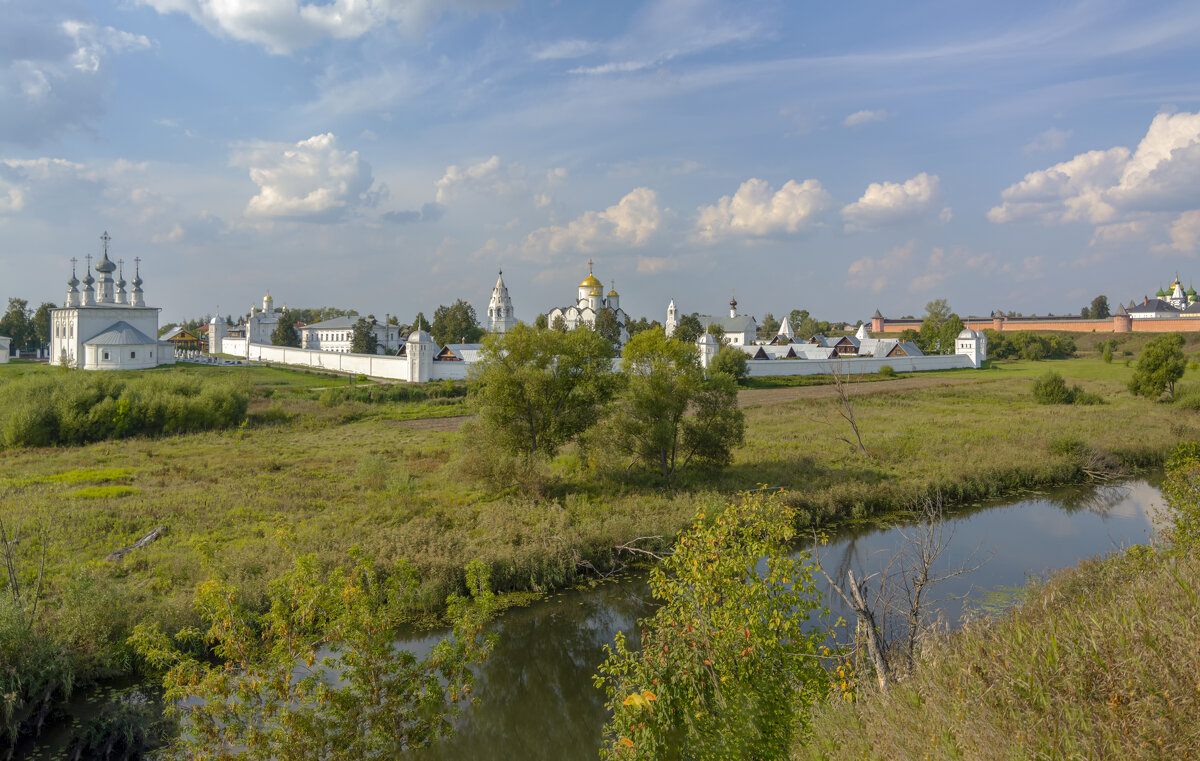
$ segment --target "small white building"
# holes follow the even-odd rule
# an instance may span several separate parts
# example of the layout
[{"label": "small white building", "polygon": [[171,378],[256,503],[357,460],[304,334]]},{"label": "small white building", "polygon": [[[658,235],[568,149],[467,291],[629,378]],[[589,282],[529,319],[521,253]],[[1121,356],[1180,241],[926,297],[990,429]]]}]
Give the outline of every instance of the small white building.
[{"label": "small white building", "polygon": [[[720,327],[724,332],[724,343],[735,346],[747,346],[752,345],[756,342],[758,327],[756,320],[752,315],[738,315],[736,298],[731,298],[729,316],[697,315],[702,326],[705,330],[714,325]],[[669,337],[674,333],[677,326],[677,308],[672,298],[667,309],[666,321],[664,325],[665,334]]]},{"label": "small white building", "polygon": [[11,338],[2,336],[0,336],[0,364],[5,364],[9,362],[11,350]]},{"label": "small white building", "polygon": [[955,354],[967,356],[970,360],[973,368],[979,369],[987,358],[987,339],[983,331],[977,331],[965,327],[958,335],[956,339]]},{"label": "small white building", "polygon": [[[355,325],[360,318],[356,316],[342,316],[300,327],[301,348],[323,351],[350,353]],[[377,353],[384,354],[395,353],[403,343],[398,325],[386,324],[374,321],[371,329],[377,340]],[[267,340],[253,343],[271,344],[269,335]]]},{"label": "small white building", "polygon": [[[99,278],[92,278],[91,256],[87,256],[88,264],[81,290],[73,268],[64,307],[51,310],[51,332],[50,363],[88,370],[117,370],[144,369],[174,362],[174,347],[158,338],[159,308],[145,306],[139,259],[135,259],[136,266],[132,293],[127,293],[123,272],[123,262],[113,263],[108,257],[108,244],[111,239],[106,232],[102,235],[103,251],[101,261],[93,267]],[[113,275],[120,267],[118,278],[114,280]]]},{"label": "small white building", "polygon": [[489,333],[504,333],[515,325],[517,321],[515,317],[512,301],[502,277],[502,270],[500,270],[497,281],[491,296],[487,312]]}]

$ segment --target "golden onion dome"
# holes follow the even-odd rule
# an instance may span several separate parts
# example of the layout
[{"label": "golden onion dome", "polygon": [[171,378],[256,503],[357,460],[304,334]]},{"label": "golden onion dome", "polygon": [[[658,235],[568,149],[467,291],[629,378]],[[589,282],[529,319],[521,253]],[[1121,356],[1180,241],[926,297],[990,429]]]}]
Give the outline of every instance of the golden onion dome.
[{"label": "golden onion dome", "polygon": [[602,289],[598,282],[595,287],[592,288],[589,295],[598,296],[602,295]]},{"label": "golden onion dome", "polygon": [[608,292],[607,296],[610,297],[619,297],[619,296],[618,292],[614,289]]},{"label": "golden onion dome", "polygon": [[602,283],[590,273],[588,277],[580,283],[580,288],[602,288]]}]

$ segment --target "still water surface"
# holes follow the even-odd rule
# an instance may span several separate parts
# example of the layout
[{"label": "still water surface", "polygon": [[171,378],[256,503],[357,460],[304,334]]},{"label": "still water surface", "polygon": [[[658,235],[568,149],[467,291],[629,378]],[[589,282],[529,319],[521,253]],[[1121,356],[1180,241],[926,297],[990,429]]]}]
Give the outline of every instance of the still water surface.
[{"label": "still water surface", "polygon": [[[596,759],[605,717],[601,693],[592,685],[592,676],[604,656],[603,648],[621,630],[636,644],[635,621],[651,612],[644,576],[550,596],[527,607],[505,612],[494,625],[499,638],[491,658],[482,669],[476,689],[477,702],[466,710],[454,739],[410,755],[419,760]],[[1030,577],[1073,565],[1081,559],[1148,542],[1163,508],[1159,489],[1146,481],[1133,481],[1118,487],[1059,489],[957,512],[947,523],[947,535],[954,534],[941,563],[942,569],[984,563],[974,572],[948,580],[933,592],[941,617],[952,626],[965,614],[1024,585]],[[857,574],[879,571],[904,543],[913,528],[900,526],[888,528],[860,528],[834,539],[819,552],[822,565],[836,579],[852,567]],[[428,648],[431,638],[404,643],[417,650]],[[833,618],[847,613],[831,605]]]}]

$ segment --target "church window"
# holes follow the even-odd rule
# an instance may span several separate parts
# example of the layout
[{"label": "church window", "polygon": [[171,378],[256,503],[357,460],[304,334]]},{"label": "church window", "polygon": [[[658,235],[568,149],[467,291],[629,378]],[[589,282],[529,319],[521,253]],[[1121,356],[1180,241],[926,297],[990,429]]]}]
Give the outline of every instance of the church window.
[{"label": "church window", "polygon": [[131,359],[135,359],[136,357],[136,353],[135,351],[131,351],[130,353],[130,357]]},{"label": "church window", "polygon": [[108,361],[109,357],[109,352],[104,350],[103,355],[103,359]]}]

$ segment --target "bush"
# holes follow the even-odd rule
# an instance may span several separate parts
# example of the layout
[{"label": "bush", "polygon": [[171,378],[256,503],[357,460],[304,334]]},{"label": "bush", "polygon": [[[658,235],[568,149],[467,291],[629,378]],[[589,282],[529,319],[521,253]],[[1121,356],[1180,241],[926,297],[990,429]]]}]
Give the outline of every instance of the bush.
[{"label": "bush", "polygon": [[1050,371],[1034,382],[1033,394],[1036,401],[1041,404],[1069,404],[1073,402],[1074,396],[1072,389],[1068,387],[1062,376],[1056,372]]},{"label": "bush", "polygon": [[1073,356],[1076,351],[1074,339],[1068,336],[1035,333],[1031,331],[1020,331],[1008,334],[985,328],[984,332],[988,340],[988,351],[990,356],[995,359],[1019,358],[1028,360],[1061,359]]},{"label": "bush", "polygon": [[708,370],[710,374],[723,372],[731,376],[740,383],[742,379],[748,376],[748,357],[745,352],[730,346],[726,346],[721,348],[713,358]]},{"label": "bush", "polygon": [[248,401],[247,393],[232,385],[186,377],[157,374],[80,373],[29,375],[0,385],[0,447],[7,448],[83,444],[105,439],[147,435],[176,434],[234,427],[245,420]]},{"label": "bush", "polygon": [[878,374],[880,377],[889,378],[895,377],[897,374],[893,367],[885,364],[879,367]]}]

